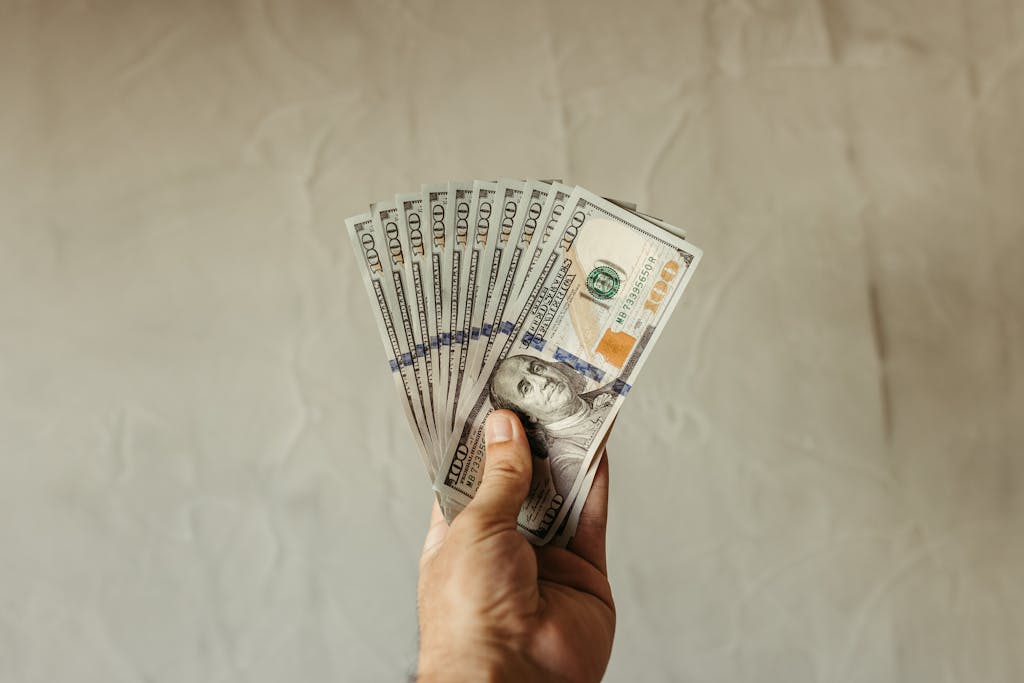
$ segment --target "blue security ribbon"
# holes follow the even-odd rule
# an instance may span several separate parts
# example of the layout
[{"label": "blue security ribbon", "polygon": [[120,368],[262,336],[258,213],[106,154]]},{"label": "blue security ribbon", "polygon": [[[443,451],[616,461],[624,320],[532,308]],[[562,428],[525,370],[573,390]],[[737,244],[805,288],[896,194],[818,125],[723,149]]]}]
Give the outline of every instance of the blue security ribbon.
[{"label": "blue security ribbon", "polygon": [[577,372],[598,382],[602,381],[605,375],[604,371],[597,367],[579,358],[570,352],[560,347],[554,353],[554,360],[565,363],[574,368]]}]

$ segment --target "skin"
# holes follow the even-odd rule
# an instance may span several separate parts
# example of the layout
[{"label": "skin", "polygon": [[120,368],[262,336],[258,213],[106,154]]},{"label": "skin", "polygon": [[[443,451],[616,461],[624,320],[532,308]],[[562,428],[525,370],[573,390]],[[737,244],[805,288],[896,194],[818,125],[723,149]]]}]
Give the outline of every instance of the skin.
[{"label": "skin", "polygon": [[615,608],[607,575],[605,545],[608,486],[607,458],[603,458],[580,519],[577,533],[568,549],[532,546],[516,529],[516,519],[530,485],[532,461],[523,427],[512,411],[495,411],[488,420],[485,471],[475,498],[449,527],[435,504],[420,563],[418,594],[420,634],[419,682],[533,681],[586,682],[601,680],[610,656],[615,626]]},{"label": "skin", "polygon": [[568,417],[581,409],[582,403],[572,379],[556,365],[524,355],[506,358],[495,371],[491,381],[495,393],[506,398],[515,405],[517,410],[531,419],[546,424]]}]

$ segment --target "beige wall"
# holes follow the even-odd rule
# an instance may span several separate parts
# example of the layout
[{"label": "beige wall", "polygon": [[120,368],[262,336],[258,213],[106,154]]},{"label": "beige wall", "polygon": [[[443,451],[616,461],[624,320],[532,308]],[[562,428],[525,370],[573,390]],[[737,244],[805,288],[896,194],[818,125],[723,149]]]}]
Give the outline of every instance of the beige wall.
[{"label": "beige wall", "polygon": [[414,565],[431,495],[395,397],[341,222],[371,200],[436,179],[507,176],[560,177],[620,198],[686,226],[706,258],[618,421],[612,440],[611,573],[620,613],[609,681],[1019,682],[1024,679],[1024,166],[1024,4],[1010,0],[896,2],[765,0],[678,3],[290,2],[0,2],[0,681],[399,681],[415,659]]}]

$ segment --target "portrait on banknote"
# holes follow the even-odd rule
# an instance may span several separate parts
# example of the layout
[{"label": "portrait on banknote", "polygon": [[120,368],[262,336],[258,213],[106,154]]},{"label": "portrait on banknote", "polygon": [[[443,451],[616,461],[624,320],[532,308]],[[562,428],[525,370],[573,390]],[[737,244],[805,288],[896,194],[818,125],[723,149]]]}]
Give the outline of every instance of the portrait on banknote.
[{"label": "portrait on banknote", "polygon": [[508,356],[496,365],[488,382],[489,399],[493,409],[509,409],[518,414],[527,432],[535,459],[546,460],[555,491],[564,497],[568,496],[592,444],[617,396],[609,384],[587,392],[587,379],[566,363],[550,361],[526,354]]}]

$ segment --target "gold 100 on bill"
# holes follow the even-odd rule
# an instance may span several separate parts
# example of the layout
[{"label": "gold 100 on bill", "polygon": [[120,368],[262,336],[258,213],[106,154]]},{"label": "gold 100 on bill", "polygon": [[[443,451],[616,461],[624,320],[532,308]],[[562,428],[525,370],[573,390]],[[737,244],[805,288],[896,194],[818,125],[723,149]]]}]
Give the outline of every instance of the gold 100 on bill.
[{"label": "gold 100 on bill", "polygon": [[[607,432],[700,260],[701,250],[686,241],[684,231],[637,211],[632,204],[602,198],[585,189],[554,182],[503,179],[424,186],[420,201],[406,193],[396,202],[374,204],[371,212],[346,221],[387,355],[388,366],[422,458],[444,512],[450,521],[472,499],[482,475],[485,455],[483,424],[492,410],[508,409],[518,413],[529,436],[533,458],[533,482],[518,519],[519,529],[531,542],[565,544],[570,540],[602,453]],[[420,225],[431,225],[432,239],[422,240]]]}]

